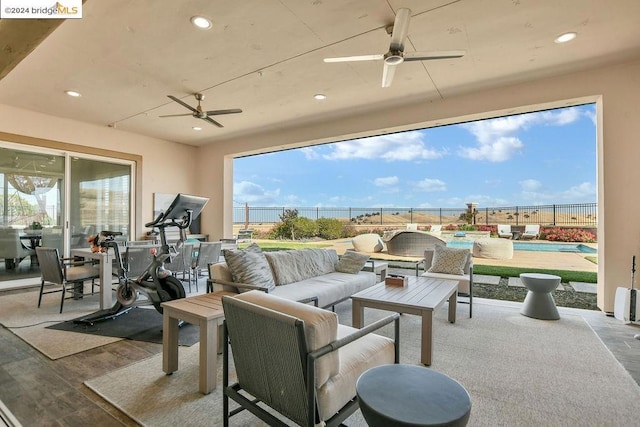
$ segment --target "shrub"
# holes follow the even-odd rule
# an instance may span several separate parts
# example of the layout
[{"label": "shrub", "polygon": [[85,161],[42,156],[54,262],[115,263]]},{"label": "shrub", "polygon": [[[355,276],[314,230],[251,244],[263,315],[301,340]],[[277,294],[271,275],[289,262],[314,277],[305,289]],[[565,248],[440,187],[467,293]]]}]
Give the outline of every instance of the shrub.
[{"label": "shrub", "polygon": [[342,237],[343,233],[344,226],[342,222],[337,219],[331,218],[320,218],[316,220],[319,238],[320,237],[327,240],[333,240]]},{"label": "shrub", "polygon": [[546,228],[541,230],[540,237],[541,239],[545,239],[549,241],[568,242],[577,242],[592,243],[596,242],[596,238],[595,234],[588,230],[576,228],[568,228],[555,227],[551,228]]}]

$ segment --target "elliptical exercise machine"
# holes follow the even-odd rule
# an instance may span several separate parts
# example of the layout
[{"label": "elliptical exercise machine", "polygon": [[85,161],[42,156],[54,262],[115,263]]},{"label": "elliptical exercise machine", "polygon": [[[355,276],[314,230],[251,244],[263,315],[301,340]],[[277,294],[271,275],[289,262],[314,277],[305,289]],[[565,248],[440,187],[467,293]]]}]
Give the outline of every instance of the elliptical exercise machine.
[{"label": "elliptical exercise machine", "polygon": [[[111,248],[114,252],[118,273],[118,285],[116,291],[117,302],[110,308],[74,320],[75,323],[91,324],[100,321],[114,318],[129,311],[134,305],[140,292],[145,295],[158,312],[163,313],[161,303],[186,297],[182,283],[172,275],[171,271],[165,269],[164,264],[171,262],[173,258],[179,255],[178,251],[186,239],[186,230],[208,202],[206,198],[179,193],[166,211],[162,212],[152,222],[146,223],[145,227],[159,229],[160,246],[153,256],[153,260],[140,276],[136,278],[129,278],[127,269],[123,262],[119,247],[115,237],[123,233],[102,230],[92,241],[95,249],[105,252]],[[166,227],[177,227],[180,231],[180,239],[175,248],[166,242]]]}]

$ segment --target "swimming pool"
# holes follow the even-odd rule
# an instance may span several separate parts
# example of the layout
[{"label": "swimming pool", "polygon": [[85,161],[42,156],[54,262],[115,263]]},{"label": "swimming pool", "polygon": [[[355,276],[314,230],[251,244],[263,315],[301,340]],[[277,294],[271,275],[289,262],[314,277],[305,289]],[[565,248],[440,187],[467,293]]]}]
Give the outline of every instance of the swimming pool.
[{"label": "swimming pool", "polygon": [[[513,250],[546,252],[563,252],[586,253],[597,253],[597,249],[595,249],[583,244],[560,243],[556,244],[552,243],[539,243],[523,242],[513,241]],[[473,245],[473,242],[465,241],[448,241],[446,246],[454,248],[467,248],[471,249]]]}]

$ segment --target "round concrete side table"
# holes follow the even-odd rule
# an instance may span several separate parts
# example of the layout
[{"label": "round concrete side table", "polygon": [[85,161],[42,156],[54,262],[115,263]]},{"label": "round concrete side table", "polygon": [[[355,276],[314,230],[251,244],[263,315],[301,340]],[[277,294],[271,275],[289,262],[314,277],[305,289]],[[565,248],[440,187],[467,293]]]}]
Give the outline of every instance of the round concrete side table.
[{"label": "round concrete side table", "polygon": [[553,275],[536,273],[522,273],[520,276],[521,281],[528,291],[521,310],[521,314],[533,318],[545,320],[556,320],[560,319],[558,311],[551,293],[557,288],[561,281],[561,277]]},{"label": "round concrete side table", "polygon": [[466,426],[470,415],[471,400],[467,391],[461,384],[449,377],[425,367],[414,365],[390,364],[369,369],[360,376],[356,384],[356,390],[361,411],[369,427],[408,426]]}]

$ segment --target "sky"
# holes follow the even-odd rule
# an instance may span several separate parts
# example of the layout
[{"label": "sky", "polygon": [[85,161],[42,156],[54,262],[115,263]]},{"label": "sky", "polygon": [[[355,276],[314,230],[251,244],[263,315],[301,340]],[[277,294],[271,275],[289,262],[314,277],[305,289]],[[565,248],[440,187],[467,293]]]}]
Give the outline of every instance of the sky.
[{"label": "sky", "polygon": [[247,203],[252,207],[345,207],[466,208],[466,203],[475,202],[480,207],[582,203],[596,202],[596,104],[585,105],[365,138],[234,159],[234,204],[239,207]]}]

